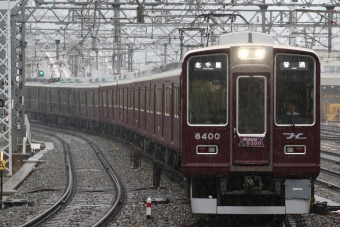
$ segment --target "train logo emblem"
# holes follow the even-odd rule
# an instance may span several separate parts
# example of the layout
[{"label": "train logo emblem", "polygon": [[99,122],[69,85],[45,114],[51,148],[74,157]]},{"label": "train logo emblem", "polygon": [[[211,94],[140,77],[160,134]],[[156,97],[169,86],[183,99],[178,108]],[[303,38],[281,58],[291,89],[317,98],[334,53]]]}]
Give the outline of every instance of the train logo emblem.
[{"label": "train logo emblem", "polygon": [[287,135],[286,139],[293,139],[291,138],[300,139],[307,139],[307,137],[299,137],[303,135],[303,133],[299,133],[295,135],[294,133],[283,133],[283,135]]},{"label": "train logo emblem", "polygon": [[251,147],[264,147],[264,145],[263,141],[264,137],[251,137],[245,136],[241,136],[239,137],[241,141],[240,142],[238,146]]}]

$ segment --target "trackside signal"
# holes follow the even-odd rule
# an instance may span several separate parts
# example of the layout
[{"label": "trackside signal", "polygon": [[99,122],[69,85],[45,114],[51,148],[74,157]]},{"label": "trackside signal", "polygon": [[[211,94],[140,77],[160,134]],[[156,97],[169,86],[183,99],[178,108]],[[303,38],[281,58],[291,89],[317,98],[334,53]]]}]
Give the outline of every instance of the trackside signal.
[{"label": "trackside signal", "polygon": [[42,70],[38,70],[38,75],[39,77],[43,77],[44,75],[44,71]]}]

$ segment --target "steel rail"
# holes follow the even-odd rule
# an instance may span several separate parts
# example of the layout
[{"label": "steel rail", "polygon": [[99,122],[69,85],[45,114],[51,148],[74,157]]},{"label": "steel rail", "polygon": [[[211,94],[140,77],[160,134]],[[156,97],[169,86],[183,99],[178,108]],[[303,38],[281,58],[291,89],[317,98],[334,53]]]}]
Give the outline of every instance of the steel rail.
[{"label": "steel rail", "polygon": [[63,131],[51,128],[49,128],[39,127],[35,125],[34,127],[37,128],[52,130],[55,132],[57,132],[73,136],[83,140],[88,143],[95,152],[96,155],[102,166],[103,166],[109,177],[113,183],[117,191],[117,195],[116,200],[108,212],[96,223],[92,226],[102,226],[106,224],[109,220],[113,218],[114,213],[118,211],[121,207],[119,206],[122,205],[124,201],[123,201],[125,197],[125,191],[117,175],[114,171],[110,164],[106,161],[106,159],[104,155],[97,145],[91,140],[85,137],[78,135],[74,133],[70,133]]},{"label": "steel rail", "polygon": [[[52,136],[58,140],[62,143],[65,156],[64,157],[66,165],[68,182],[67,187],[64,193],[60,199],[52,206],[48,209],[36,217],[27,222],[20,226],[23,226],[21,227],[30,226],[34,226],[39,225],[46,221],[46,219],[47,219],[51,218],[54,214],[62,209],[71,199],[75,192],[75,179],[74,181],[75,176],[74,165],[72,161],[69,147],[67,143],[62,139],[54,134],[52,134],[44,133],[47,135]],[[40,132],[37,130],[33,130],[31,131],[36,131]]]}]

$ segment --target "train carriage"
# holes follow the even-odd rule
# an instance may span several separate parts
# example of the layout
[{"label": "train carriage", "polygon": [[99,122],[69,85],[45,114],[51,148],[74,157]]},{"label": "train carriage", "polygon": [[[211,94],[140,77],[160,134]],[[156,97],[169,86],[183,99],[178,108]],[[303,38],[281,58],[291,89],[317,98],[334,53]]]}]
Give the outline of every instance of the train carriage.
[{"label": "train carriage", "polygon": [[[272,44],[272,36],[256,33],[234,33],[220,37],[220,45],[191,51],[184,56],[182,72],[182,142],[182,172],[189,178],[191,205],[194,213],[233,214],[267,214],[308,213],[313,196],[313,180],[318,176],[320,168],[320,124],[319,111],[320,63],[316,54],[312,50]],[[292,104],[297,107],[293,112],[289,112]]]},{"label": "train carriage", "polygon": [[[253,32],[239,32],[221,36],[219,45],[190,51],[183,58],[182,69],[159,73],[153,75],[110,83],[75,85],[73,112],[61,111],[69,119],[75,119],[77,127],[92,129],[120,136],[145,149],[160,160],[183,172],[189,183],[188,196],[194,213],[220,214],[271,214],[308,213],[314,198],[314,179],[318,176],[320,169],[320,61],[315,52],[308,49],[273,44],[273,38],[265,34]],[[60,105],[64,108],[59,97],[63,85],[46,85],[46,116],[55,115]],[[30,96],[30,103],[35,102],[34,97]],[[29,92],[35,86],[28,85]],[[69,95],[69,111],[72,104]],[[59,95],[50,96],[51,91]]]},{"label": "train carriage", "polygon": [[46,85],[44,84],[30,83],[26,83],[26,88],[27,86],[26,93],[28,95],[25,95],[26,110],[32,115],[36,115],[35,118],[40,119],[45,115],[46,111]]}]

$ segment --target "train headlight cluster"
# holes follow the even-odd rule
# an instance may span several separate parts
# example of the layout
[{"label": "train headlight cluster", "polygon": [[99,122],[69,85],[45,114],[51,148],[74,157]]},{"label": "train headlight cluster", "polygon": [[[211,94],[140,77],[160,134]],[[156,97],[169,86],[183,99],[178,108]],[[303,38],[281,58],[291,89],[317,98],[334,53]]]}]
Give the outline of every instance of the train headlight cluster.
[{"label": "train headlight cluster", "polygon": [[285,149],[285,154],[305,154],[306,152],[306,147],[303,145],[286,145],[284,151]]},{"label": "train headlight cluster", "polygon": [[238,51],[238,57],[241,59],[263,59],[265,56],[265,49],[261,47],[240,47]]},{"label": "train headlight cluster", "polygon": [[196,153],[199,154],[217,154],[218,152],[218,147],[215,145],[198,145],[196,149]]}]

